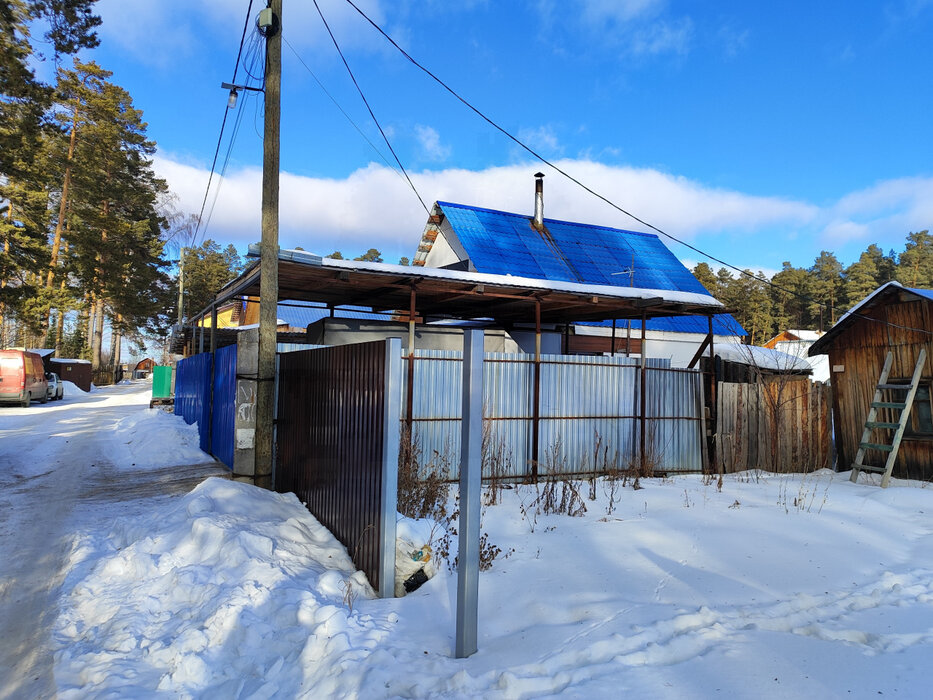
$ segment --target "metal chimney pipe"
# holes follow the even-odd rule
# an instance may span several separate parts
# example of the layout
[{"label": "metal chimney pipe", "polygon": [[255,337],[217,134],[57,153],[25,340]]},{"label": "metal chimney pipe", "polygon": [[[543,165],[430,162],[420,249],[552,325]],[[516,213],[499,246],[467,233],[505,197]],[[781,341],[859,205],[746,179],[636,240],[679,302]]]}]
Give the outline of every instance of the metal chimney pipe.
[{"label": "metal chimney pipe", "polygon": [[537,230],[542,231],[544,228],[543,213],[544,209],[543,194],[543,181],[544,173],[539,172],[534,175],[536,179],[535,186],[535,199],[533,225]]}]

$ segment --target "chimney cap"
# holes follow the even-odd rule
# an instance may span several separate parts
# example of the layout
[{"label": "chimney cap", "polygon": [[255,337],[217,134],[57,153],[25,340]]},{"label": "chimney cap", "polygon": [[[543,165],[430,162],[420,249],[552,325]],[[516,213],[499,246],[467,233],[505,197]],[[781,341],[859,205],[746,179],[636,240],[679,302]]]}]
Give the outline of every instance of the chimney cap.
[{"label": "chimney cap", "polygon": [[546,175],[544,173],[540,172],[536,173],[535,173],[534,177],[538,178],[542,178]]}]

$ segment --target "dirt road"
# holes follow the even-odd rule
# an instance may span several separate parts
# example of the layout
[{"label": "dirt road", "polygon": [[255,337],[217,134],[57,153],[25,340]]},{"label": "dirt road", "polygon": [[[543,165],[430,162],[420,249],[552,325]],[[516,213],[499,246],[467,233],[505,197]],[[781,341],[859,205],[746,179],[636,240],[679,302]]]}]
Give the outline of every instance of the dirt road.
[{"label": "dirt road", "polygon": [[190,490],[208,476],[229,476],[229,472],[218,463],[127,470],[117,469],[112,462],[114,426],[123,418],[148,409],[148,385],[135,382],[84,395],[72,387],[63,401],[35,404],[26,409],[0,406],[0,641],[0,700],[56,696],[50,641],[64,572],[78,529],[111,518],[142,513],[161,500]]}]

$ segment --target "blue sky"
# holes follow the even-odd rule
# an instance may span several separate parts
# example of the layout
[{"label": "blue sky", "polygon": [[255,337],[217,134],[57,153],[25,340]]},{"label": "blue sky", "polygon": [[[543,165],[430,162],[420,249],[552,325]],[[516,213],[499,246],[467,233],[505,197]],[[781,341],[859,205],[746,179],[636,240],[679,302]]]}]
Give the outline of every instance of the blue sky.
[{"label": "blue sky", "polygon": [[[413,55],[492,118],[595,189],[648,221],[737,266],[773,272],[786,260],[808,267],[823,248],[832,250],[848,265],[870,243],[901,250],[907,232],[930,228],[933,220],[933,76],[929,48],[933,40],[933,1],[868,2],[701,3],[656,0],[368,1],[357,3]],[[415,196],[329,100],[301,61],[306,64],[383,155],[390,157],[308,0],[284,0],[281,243],[326,254],[337,248],[349,256],[377,246],[389,262],[414,254],[426,215]],[[531,213],[534,171],[546,172],[546,216],[640,230],[639,226],[527,156],[410,65],[342,0],[320,0],[321,7],[368,99],[426,203],[442,200]],[[198,213],[227,100],[219,82],[230,81],[249,0],[100,0],[101,46],[90,54],[132,94],[159,146],[156,167],[173,189],[177,209]],[[258,96],[243,94],[227,125],[243,115],[205,235],[240,247],[259,238],[262,112]],[[701,259],[696,253],[667,242],[689,266]],[[260,47],[251,20],[246,47]]]}]

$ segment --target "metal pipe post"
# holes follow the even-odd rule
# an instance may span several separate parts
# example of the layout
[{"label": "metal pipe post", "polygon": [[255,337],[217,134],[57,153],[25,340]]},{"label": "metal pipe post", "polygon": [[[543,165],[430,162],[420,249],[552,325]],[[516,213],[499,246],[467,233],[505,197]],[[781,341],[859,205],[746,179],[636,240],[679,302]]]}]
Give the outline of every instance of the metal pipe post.
[{"label": "metal pipe post", "polygon": [[387,338],[386,345],[385,368],[385,391],[383,413],[383,433],[381,503],[381,534],[379,566],[379,597],[394,597],[394,591],[396,560],[397,518],[397,484],[400,443],[399,432],[401,393],[401,338]]},{"label": "metal pipe post", "polygon": [[415,328],[416,306],[416,289],[413,283],[410,289],[409,325],[408,344],[408,368],[406,402],[406,425],[408,429],[410,442],[414,440],[412,433],[413,425],[413,407],[414,365]]},{"label": "metal pipe post", "polygon": [[531,458],[532,477],[536,483],[538,477],[540,410],[541,328],[540,299],[535,299],[535,351],[533,383],[532,428],[532,452]]},{"label": "metal pipe post", "polygon": [[458,542],[458,574],[455,658],[466,658],[477,651],[478,586],[480,543],[480,533],[483,408],[483,367],[484,331],[471,329],[464,332],[461,449],[460,478],[460,512]]},{"label": "metal pipe post", "polygon": [[640,472],[644,474],[646,463],[646,380],[647,375],[646,368],[646,326],[647,318],[644,312],[642,317],[641,340],[641,369],[640,392]]}]

